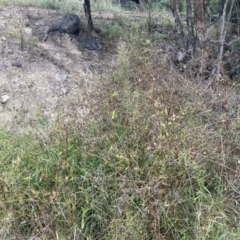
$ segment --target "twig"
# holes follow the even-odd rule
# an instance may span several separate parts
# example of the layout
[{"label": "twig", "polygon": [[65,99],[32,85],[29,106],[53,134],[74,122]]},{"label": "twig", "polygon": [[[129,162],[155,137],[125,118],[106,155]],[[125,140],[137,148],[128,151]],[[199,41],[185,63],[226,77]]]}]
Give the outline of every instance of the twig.
[{"label": "twig", "polygon": [[228,43],[227,45],[230,45],[228,46],[232,45],[232,43],[238,40],[240,40],[240,36],[239,38],[237,38]]}]

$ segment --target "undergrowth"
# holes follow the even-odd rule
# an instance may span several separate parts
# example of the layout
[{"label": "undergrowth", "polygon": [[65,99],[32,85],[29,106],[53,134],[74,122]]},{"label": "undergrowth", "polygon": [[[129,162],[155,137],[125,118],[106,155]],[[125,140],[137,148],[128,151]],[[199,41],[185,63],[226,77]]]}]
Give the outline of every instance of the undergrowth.
[{"label": "undergrowth", "polygon": [[82,126],[58,124],[47,141],[31,134],[22,136],[0,129],[0,136],[0,227],[0,239],[29,239],[35,237],[41,239],[197,239],[238,239],[240,232],[239,178],[240,168],[239,108],[234,100],[235,89],[218,84],[213,91],[208,83],[188,78],[171,69],[168,62],[161,61],[165,55],[161,55],[162,59],[156,62],[156,38],[151,38],[148,31],[136,22],[131,22],[118,42],[116,63],[112,73],[105,77],[93,105],[92,120]]}]

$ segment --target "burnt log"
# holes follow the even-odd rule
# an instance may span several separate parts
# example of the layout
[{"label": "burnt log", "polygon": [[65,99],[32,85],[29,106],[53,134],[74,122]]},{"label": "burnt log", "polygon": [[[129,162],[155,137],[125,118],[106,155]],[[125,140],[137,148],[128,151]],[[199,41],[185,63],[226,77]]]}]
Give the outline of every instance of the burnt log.
[{"label": "burnt log", "polygon": [[77,15],[71,14],[67,14],[69,15],[65,15],[64,19],[62,20],[58,23],[54,25],[48,29],[43,40],[45,41],[47,40],[50,33],[53,32],[58,31],[61,33],[66,33],[70,35],[75,35],[75,36],[79,35],[80,29],[80,19]]},{"label": "burnt log", "polygon": [[91,9],[90,0],[84,0],[84,2],[83,6],[85,14],[88,24],[89,31],[90,30],[94,29],[93,28],[93,24],[91,14]]}]

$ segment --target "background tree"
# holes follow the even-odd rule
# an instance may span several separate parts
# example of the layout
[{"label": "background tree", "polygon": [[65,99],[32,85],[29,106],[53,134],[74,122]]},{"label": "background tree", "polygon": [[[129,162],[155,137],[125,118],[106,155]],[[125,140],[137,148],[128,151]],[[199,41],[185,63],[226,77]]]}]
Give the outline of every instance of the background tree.
[{"label": "background tree", "polygon": [[207,0],[186,0],[186,21],[187,25],[186,32],[184,32],[183,25],[183,24],[179,16],[178,5],[179,5],[178,0],[170,0],[170,8],[172,12],[174,18],[177,25],[178,33],[180,40],[182,50],[192,53],[196,51],[198,47],[203,45],[206,39],[206,16],[207,16],[206,12],[208,4]]},{"label": "background tree", "polygon": [[[240,50],[233,47],[240,44],[240,38],[235,39],[236,34],[239,34],[240,4],[240,0],[212,0],[211,2],[208,0],[170,0],[170,8],[176,23],[179,40],[179,51],[176,57],[179,62],[185,62],[195,56],[200,56],[199,52],[201,51],[202,55],[201,64],[195,62],[195,67],[201,67],[204,63],[208,69],[211,64],[209,76],[215,76],[219,76],[220,70],[228,64],[230,67],[226,72],[236,72],[234,68],[239,65],[240,54]],[[212,39],[207,36],[207,30],[209,26],[213,26],[218,34]],[[183,5],[183,1],[185,6],[180,8],[185,10],[185,17],[181,19],[179,5]],[[229,51],[229,58],[224,60],[224,64],[222,61],[226,51]],[[211,60],[209,57],[211,54]]]}]

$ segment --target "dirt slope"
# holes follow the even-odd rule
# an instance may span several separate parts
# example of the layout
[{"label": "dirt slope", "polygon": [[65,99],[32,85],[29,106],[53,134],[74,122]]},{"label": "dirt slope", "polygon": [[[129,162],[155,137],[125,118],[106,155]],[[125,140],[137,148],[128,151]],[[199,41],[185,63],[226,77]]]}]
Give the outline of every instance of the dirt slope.
[{"label": "dirt slope", "polygon": [[[99,83],[99,74],[105,69],[110,69],[107,66],[111,65],[112,56],[105,51],[101,50],[89,51],[82,48],[80,41],[82,38],[89,35],[83,31],[79,35],[71,41],[69,36],[56,33],[51,34],[46,42],[43,42],[44,33],[49,26],[56,22],[64,16],[58,11],[44,9],[17,7],[5,7],[0,10],[0,101],[0,125],[4,125],[8,128],[17,128],[26,131],[26,129],[44,129],[48,131],[55,122],[60,118],[66,120],[74,118],[79,122],[85,114],[90,113],[89,104],[94,95],[94,91]],[[98,37],[100,49],[106,49],[102,41]],[[20,67],[12,65],[21,65]]]}]

